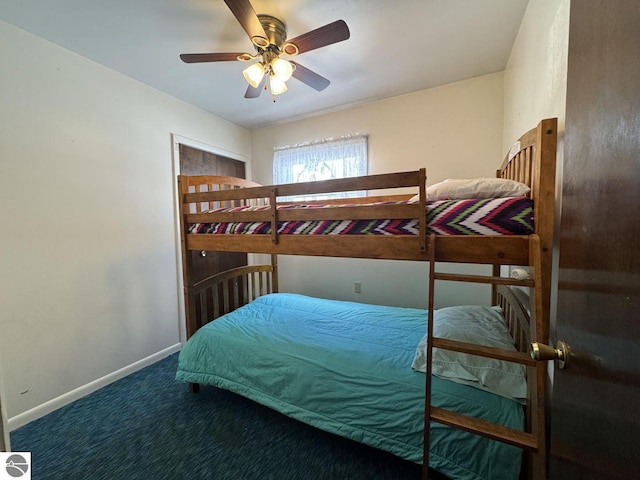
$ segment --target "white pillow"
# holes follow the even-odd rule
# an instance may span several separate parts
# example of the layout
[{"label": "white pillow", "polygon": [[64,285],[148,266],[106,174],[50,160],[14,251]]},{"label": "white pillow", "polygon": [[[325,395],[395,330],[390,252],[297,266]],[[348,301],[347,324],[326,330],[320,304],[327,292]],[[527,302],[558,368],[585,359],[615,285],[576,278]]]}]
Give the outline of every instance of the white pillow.
[{"label": "white pillow", "polygon": [[429,186],[426,191],[427,200],[433,201],[439,200],[474,199],[512,197],[525,196],[530,192],[530,188],[524,184],[513,180],[497,178],[479,178],[475,179],[448,179],[442,182]]},{"label": "white pillow", "polygon": [[[523,401],[527,397],[526,370],[524,366],[516,363],[434,348],[433,353],[432,374],[494,393],[505,397]],[[471,305],[467,306],[448,307],[436,310],[434,314],[434,336],[436,337],[472,343],[515,351],[512,339],[503,318],[499,312],[499,307],[486,307]],[[426,372],[426,334],[418,345],[412,365],[413,370]]]}]

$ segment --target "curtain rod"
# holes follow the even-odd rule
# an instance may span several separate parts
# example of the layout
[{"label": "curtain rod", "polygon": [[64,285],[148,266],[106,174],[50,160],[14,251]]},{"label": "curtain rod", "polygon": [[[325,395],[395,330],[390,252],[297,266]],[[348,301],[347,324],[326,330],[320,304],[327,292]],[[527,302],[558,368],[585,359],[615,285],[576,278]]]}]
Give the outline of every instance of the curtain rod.
[{"label": "curtain rod", "polygon": [[277,146],[274,147],[274,151],[277,151],[295,148],[316,145],[325,143],[334,142],[345,140],[349,140],[363,138],[367,138],[369,134],[361,133],[355,133],[337,137],[332,137],[324,139],[305,142],[298,144],[293,145]]}]

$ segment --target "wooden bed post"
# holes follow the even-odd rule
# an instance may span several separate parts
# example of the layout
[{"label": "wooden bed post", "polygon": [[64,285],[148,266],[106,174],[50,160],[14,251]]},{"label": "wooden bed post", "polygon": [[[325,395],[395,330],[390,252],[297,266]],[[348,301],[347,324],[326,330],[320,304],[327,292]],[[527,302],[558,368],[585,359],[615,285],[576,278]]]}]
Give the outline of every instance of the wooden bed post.
[{"label": "wooden bed post", "polygon": [[184,201],[184,196],[188,191],[189,186],[183,175],[178,175],[178,182],[179,207],[180,223],[180,236],[182,256],[183,291],[185,310],[186,332],[186,337],[188,340],[197,329],[197,325],[195,325],[195,307],[190,297],[191,279],[193,275],[191,273],[193,268],[192,257],[186,246],[186,230],[188,226],[184,221],[186,212],[184,210],[189,207]]},{"label": "wooden bed post", "polygon": [[275,293],[279,292],[278,279],[278,258],[277,254],[271,254],[272,277],[272,291]]},{"label": "wooden bed post", "polygon": [[[547,463],[548,457],[547,446],[546,417],[547,373],[547,361],[537,361],[535,367],[535,378],[529,384],[532,391],[527,394],[531,397],[527,401],[531,423],[531,430],[537,441],[537,451],[531,453],[531,479],[536,480],[545,480],[547,475]],[[530,255],[535,287],[533,290],[532,321],[530,325],[531,337],[535,341],[548,343],[548,321],[549,311],[546,305],[549,295],[548,291],[543,290],[546,284],[542,279],[545,274],[543,262],[546,256],[542,248],[541,241],[538,235],[531,235],[530,240]]]},{"label": "wooden bed post", "polygon": [[[555,193],[557,138],[557,118],[542,120],[536,128],[536,147],[532,176],[532,194],[537,200],[534,211],[534,223],[537,234],[530,239],[530,264],[533,268],[535,284],[532,330],[534,330],[534,340],[548,345],[551,307],[553,244],[555,224]],[[534,392],[531,407],[532,430],[538,441],[538,451],[532,454],[531,476],[535,480],[545,480],[547,475],[548,450],[546,426],[547,362],[538,362],[535,368]],[[546,172],[543,176],[540,172]]]},{"label": "wooden bed post", "polygon": [[[551,305],[550,301],[552,282],[552,265],[555,218],[555,189],[556,167],[557,133],[557,118],[542,120],[538,125],[536,131],[536,145],[532,176],[532,194],[536,201],[534,212],[534,224],[539,240],[539,246],[538,250],[540,254],[539,273],[536,284],[541,295],[540,313],[536,319],[536,341],[548,344]],[[543,176],[541,172],[547,172]]]}]

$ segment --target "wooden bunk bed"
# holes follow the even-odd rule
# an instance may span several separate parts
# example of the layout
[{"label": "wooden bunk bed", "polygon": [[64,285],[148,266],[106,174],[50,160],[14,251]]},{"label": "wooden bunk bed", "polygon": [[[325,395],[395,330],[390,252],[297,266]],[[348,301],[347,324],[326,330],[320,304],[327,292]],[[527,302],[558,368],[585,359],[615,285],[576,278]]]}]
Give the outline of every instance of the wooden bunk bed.
[{"label": "wooden bunk bed", "polygon": [[[424,477],[428,478],[429,448],[433,422],[475,434],[522,449],[531,455],[525,456],[524,477],[541,479],[546,477],[546,437],[544,415],[546,388],[546,365],[534,362],[529,356],[530,342],[548,343],[555,194],[556,119],[545,119],[516,142],[497,172],[497,177],[521,182],[530,187],[530,199],[533,205],[533,230],[524,234],[486,235],[435,235],[427,219],[426,170],[325,181],[262,187],[246,180],[210,176],[178,177],[184,288],[188,338],[205,324],[266,294],[277,291],[277,254],[412,260],[428,262],[430,270],[426,354],[431,359],[436,348],[524,365],[527,371],[526,423],[523,430],[480,420],[432,405],[431,362],[426,362],[427,383],[424,407],[424,448],[422,457]],[[434,337],[434,294],[436,281],[479,282],[493,284],[493,303],[501,306],[517,352]],[[345,235],[325,234],[294,234],[282,226],[286,222],[369,221],[373,219],[393,219],[412,222],[413,233],[375,235],[363,233]],[[271,254],[271,265],[241,267],[195,283],[191,281],[191,251],[228,251]],[[315,203],[280,202],[279,197],[356,190],[384,190],[385,195],[338,201]],[[493,265],[493,276],[438,274],[436,261]],[[532,279],[516,280],[503,275],[504,266],[531,266]],[[531,288],[531,322],[518,294],[511,287]],[[389,191],[396,188],[418,188],[417,200],[408,201],[411,194],[389,195]],[[198,381],[186,379],[195,387]],[[222,233],[197,233],[209,230]]]}]

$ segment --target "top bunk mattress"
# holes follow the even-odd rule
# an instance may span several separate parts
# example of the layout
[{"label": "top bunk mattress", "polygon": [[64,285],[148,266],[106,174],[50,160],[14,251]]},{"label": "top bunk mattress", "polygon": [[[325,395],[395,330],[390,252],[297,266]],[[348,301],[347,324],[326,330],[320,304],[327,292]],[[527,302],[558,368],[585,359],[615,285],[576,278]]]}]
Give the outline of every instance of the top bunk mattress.
[{"label": "top bunk mattress", "polygon": [[[534,233],[533,212],[533,201],[526,197],[504,197],[500,198],[452,200],[443,200],[427,202],[427,234],[450,235],[529,235]],[[397,219],[381,218],[379,219],[351,220],[347,219],[299,220],[278,221],[278,235],[417,235],[419,231],[419,219]],[[191,224],[188,230],[189,234],[272,234],[271,222],[265,221],[222,221],[209,223],[202,222]],[[214,209],[203,213],[230,213],[267,211],[272,207],[268,206],[246,206]],[[284,205],[278,206],[278,210],[305,210],[359,206],[354,204],[342,205],[299,205]],[[401,205],[409,202],[378,202],[367,206]]]}]

